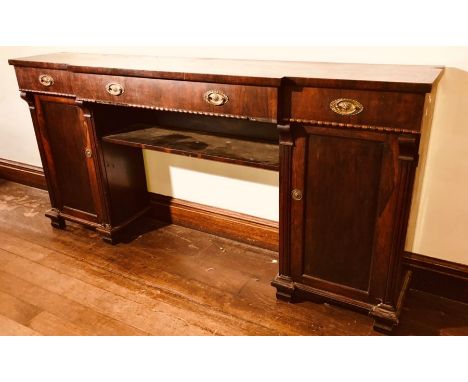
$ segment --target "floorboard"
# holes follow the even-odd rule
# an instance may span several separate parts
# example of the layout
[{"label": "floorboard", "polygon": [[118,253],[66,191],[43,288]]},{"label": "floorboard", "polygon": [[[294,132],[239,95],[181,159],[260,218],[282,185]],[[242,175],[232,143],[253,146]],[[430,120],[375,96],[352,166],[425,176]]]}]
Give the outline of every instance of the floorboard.
[{"label": "floorboard", "polygon": [[32,329],[2,315],[0,315],[0,336],[36,336],[41,334]]},{"label": "floorboard", "polygon": [[[174,225],[169,225],[149,219],[142,220],[133,239],[114,246],[102,242],[97,234],[76,224],[68,223],[66,230],[53,229],[43,212],[49,208],[47,192],[14,183],[0,180],[0,333],[8,335],[40,334],[45,335],[377,335],[372,329],[373,320],[364,314],[333,305],[308,302],[289,304],[275,300],[275,290],[269,284],[277,271],[277,253]],[[468,335],[468,305],[411,290],[406,302],[397,335]]]}]

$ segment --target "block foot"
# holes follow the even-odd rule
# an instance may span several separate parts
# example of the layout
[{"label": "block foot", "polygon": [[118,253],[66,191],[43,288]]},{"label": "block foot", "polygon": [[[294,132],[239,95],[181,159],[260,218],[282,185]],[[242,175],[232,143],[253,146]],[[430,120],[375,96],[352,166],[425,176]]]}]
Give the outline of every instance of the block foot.
[{"label": "block foot", "polygon": [[65,229],[66,225],[65,220],[64,218],[60,216],[59,212],[54,209],[51,209],[45,213],[46,217],[48,217],[51,221],[51,225],[53,228],[60,229]]},{"label": "block foot", "polygon": [[283,301],[289,302],[293,301],[295,289],[294,284],[290,278],[286,276],[277,275],[271,283],[271,285],[277,289],[276,298]]},{"label": "block foot", "polygon": [[110,226],[109,225],[105,225],[101,227],[98,227],[96,230],[101,236],[102,241],[108,244],[114,245],[118,243],[118,237],[117,232],[111,230]]}]

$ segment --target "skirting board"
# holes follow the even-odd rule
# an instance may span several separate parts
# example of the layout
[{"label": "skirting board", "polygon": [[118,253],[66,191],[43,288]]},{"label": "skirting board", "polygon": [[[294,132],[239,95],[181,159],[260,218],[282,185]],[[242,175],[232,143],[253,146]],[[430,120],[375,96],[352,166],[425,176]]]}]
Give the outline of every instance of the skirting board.
[{"label": "skirting board", "polygon": [[214,207],[211,207],[170,197],[157,194],[151,193],[150,198],[152,206],[151,213],[154,218],[164,221],[173,223],[246,243],[271,250],[277,251],[279,242],[278,227],[278,223],[271,221]]},{"label": "skirting board", "polygon": [[[151,214],[154,218],[240,241],[271,250],[278,251],[278,223],[218,208],[211,207],[156,194],[151,194]],[[438,259],[427,256],[406,252],[404,259],[405,266],[414,271],[410,288],[468,303],[468,266]],[[26,185],[39,188],[46,189],[46,183],[44,174],[41,168],[7,160],[0,159],[0,177]]]},{"label": "skirting board", "polygon": [[41,167],[34,166],[12,161],[3,159],[0,159],[0,178],[6,179],[15,182],[25,185],[46,190],[47,188],[46,182],[43,170]]},{"label": "skirting board", "polygon": [[413,270],[413,275],[410,288],[419,290],[461,302],[468,303],[468,266],[413,253],[405,252],[405,259],[406,266]]}]

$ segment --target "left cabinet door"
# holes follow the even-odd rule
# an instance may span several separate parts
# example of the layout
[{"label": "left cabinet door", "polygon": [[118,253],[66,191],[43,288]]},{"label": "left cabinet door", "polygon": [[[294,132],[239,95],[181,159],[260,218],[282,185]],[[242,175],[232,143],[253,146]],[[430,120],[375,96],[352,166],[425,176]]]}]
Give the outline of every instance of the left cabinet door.
[{"label": "left cabinet door", "polygon": [[51,218],[54,225],[63,225],[63,220],[70,220],[94,226],[103,219],[99,210],[99,192],[93,143],[90,137],[89,127],[84,121],[82,110],[75,103],[74,99],[69,98],[39,95],[34,95],[34,104],[36,116],[35,126],[38,143],[41,149],[42,159],[48,185],[52,207],[52,211],[46,214]]}]

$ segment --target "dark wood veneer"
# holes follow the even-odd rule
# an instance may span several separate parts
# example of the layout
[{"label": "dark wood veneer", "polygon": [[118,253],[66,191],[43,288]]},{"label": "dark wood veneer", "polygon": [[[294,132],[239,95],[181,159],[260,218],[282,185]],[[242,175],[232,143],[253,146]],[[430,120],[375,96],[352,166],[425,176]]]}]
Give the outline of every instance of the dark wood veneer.
[{"label": "dark wood veneer", "polygon": [[[420,130],[425,98],[425,94],[379,91],[367,91],[357,90],[303,87],[299,88],[291,88],[291,118],[309,120],[325,121],[357,125],[377,126],[418,131]],[[330,103],[335,100],[341,98],[358,100],[363,106],[363,111],[355,115],[339,115],[331,110]]]},{"label": "dark wood veneer", "polygon": [[[370,273],[376,222],[376,213],[379,191],[380,176],[383,163],[385,146],[381,141],[358,139],[351,137],[340,137],[311,133],[306,136],[307,147],[305,161],[308,163],[304,186],[305,194],[304,224],[305,228],[304,251],[303,263],[298,275],[307,275],[365,291],[369,289]],[[320,219],[313,219],[317,215]]]},{"label": "dark wood veneer", "polygon": [[[169,109],[177,111],[194,112],[255,118],[259,120],[275,121],[277,113],[277,88],[273,87],[245,86],[225,84],[213,84],[206,82],[195,82],[112,76],[81,74],[74,74],[74,93],[78,98],[93,102],[102,102],[114,104],[147,106],[162,109]],[[211,90],[219,90],[228,96],[228,100],[224,105],[216,106],[207,103],[204,99],[204,94]],[[110,94],[105,90],[108,83],[116,83],[122,85],[124,89],[123,95],[115,96]]]},{"label": "dark wood veneer", "polygon": [[[34,68],[16,67],[15,70],[19,87],[21,90],[28,91],[35,91],[67,95],[73,95],[72,82],[73,73],[61,70],[51,70],[49,69],[45,70],[38,68]],[[44,86],[39,80],[40,75],[51,75],[54,81],[52,85],[48,86]]]},{"label": "dark wood veneer", "polygon": [[[30,107],[53,209],[47,213],[55,227],[63,228],[66,219],[94,227],[106,241],[114,242],[122,229],[156,205],[160,214],[172,219],[172,210],[188,221],[190,213],[200,219],[200,226],[211,224],[195,206],[169,200],[149,201],[141,147],[280,171],[279,273],[274,282],[278,298],[293,299],[295,295],[318,297],[366,310],[374,317],[376,329],[390,331],[397,323],[412,271],[403,269],[403,255],[411,197],[418,157],[420,125],[424,112],[425,93],[431,91],[441,72],[440,68],[405,66],[163,58],[68,54],[64,53],[10,60],[15,67],[22,95]],[[357,115],[343,115],[331,110],[330,103],[339,98],[353,99],[365,108]],[[245,233],[256,241],[272,241],[271,232],[259,221],[248,232],[232,228],[231,235],[238,238]],[[219,107],[206,102],[204,95],[209,89],[225,93],[229,100]],[[111,94],[105,89],[109,83],[120,84],[120,94]],[[38,77],[45,73],[54,79],[53,85],[41,84]],[[218,222],[237,221],[217,212]],[[272,125],[278,123],[278,132],[273,134]]]},{"label": "dark wood veneer", "polygon": [[[83,138],[81,122],[79,118],[79,110],[75,105],[73,100],[66,100],[45,96],[36,96],[35,100],[39,119],[39,126],[46,149],[49,169],[53,172],[54,184],[56,188],[57,202],[53,207],[60,209],[67,207],[93,215],[97,218],[89,176],[87,164],[85,160],[85,143]],[[70,169],[73,169],[73,176],[70,176]]]}]

